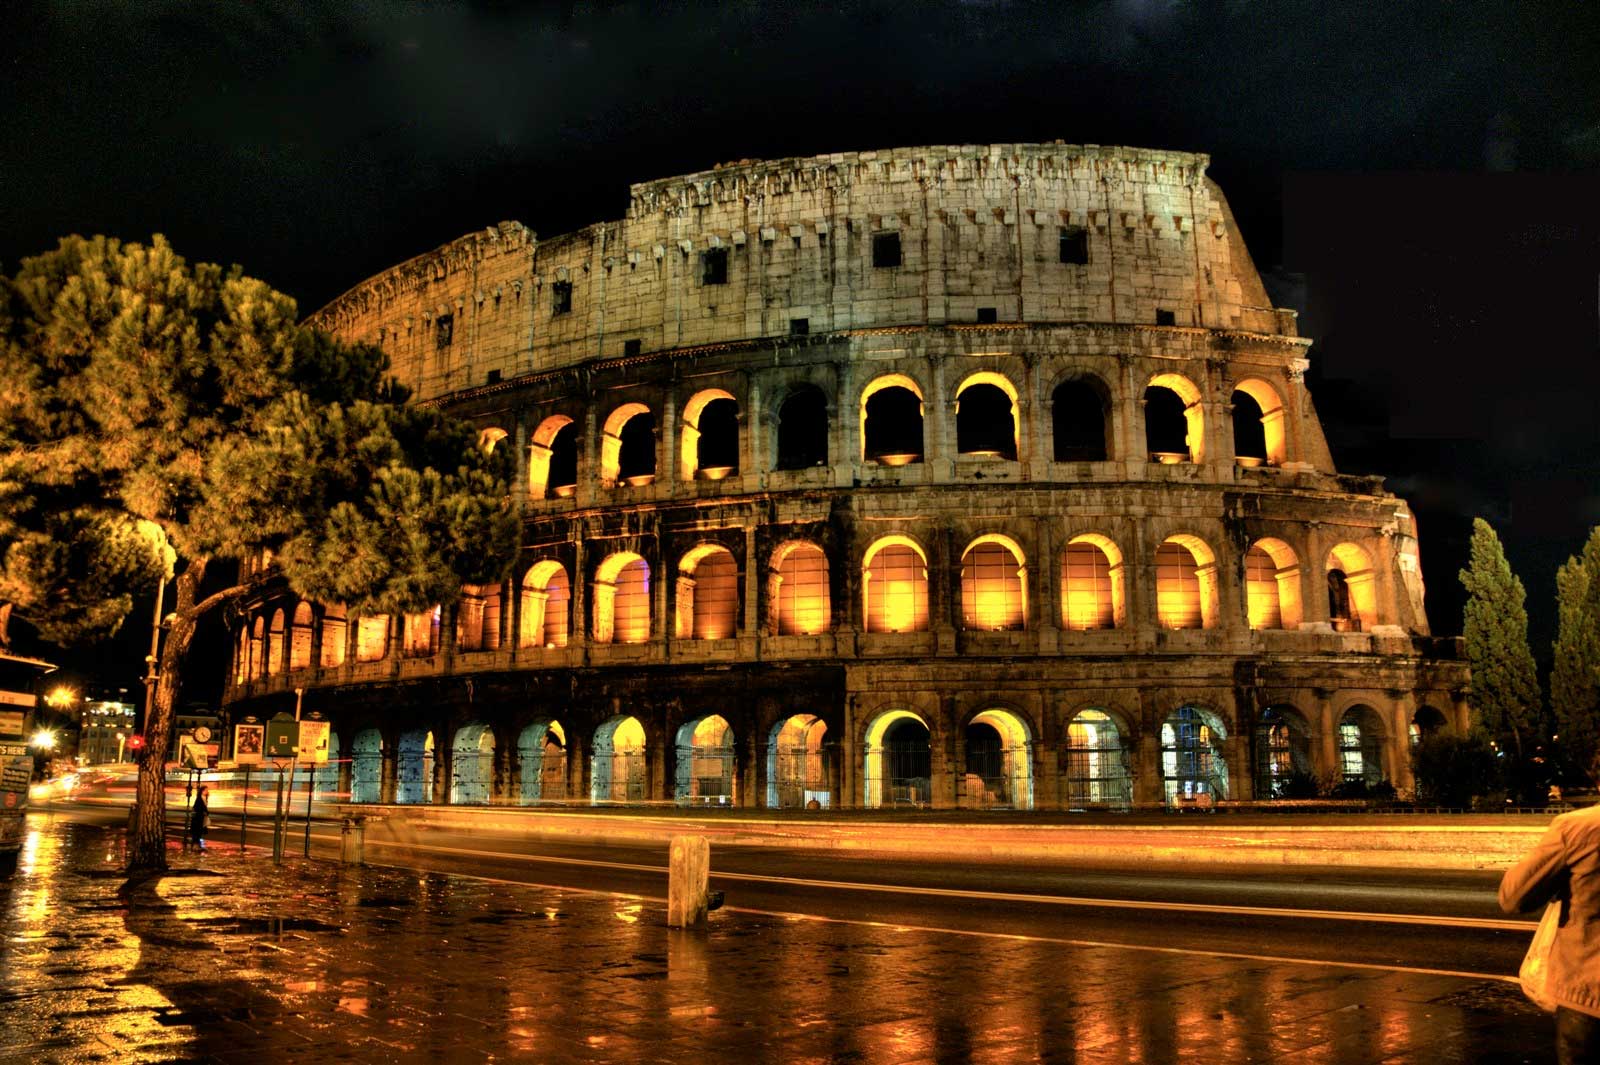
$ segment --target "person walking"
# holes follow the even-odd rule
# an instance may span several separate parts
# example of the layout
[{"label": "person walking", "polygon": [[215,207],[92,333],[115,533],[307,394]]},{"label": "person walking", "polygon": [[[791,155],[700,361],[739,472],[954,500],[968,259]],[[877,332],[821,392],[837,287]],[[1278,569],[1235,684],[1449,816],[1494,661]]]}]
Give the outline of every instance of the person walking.
[{"label": "person walking", "polygon": [[1499,903],[1506,913],[1531,912],[1559,899],[1561,905],[1560,921],[1548,955],[1548,991],[1556,1003],[1556,1039],[1558,1059],[1563,1065],[1600,1062],[1600,805],[1557,816],[1532,851],[1504,874],[1499,889]]},{"label": "person walking", "polygon": [[202,784],[198,790],[197,796],[191,809],[189,828],[190,837],[194,844],[201,850],[205,850],[205,836],[208,826],[208,786]]}]

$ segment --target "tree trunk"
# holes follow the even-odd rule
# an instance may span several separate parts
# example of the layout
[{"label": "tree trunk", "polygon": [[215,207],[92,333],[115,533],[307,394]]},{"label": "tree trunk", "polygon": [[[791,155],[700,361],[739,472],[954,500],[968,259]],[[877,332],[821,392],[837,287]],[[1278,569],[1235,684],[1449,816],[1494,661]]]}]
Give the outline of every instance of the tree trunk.
[{"label": "tree trunk", "polygon": [[166,827],[165,772],[175,703],[180,686],[182,661],[193,638],[201,611],[196,609],[196,595],[205,572],[207,560],[201,559],[190,563],[177,578],[178,608],[173,616],[160,652],[156,691],[144,726],[145,748],[138,776],[135,820],[129,845],[128,874],[164,871],[167,867],[165,836]]}]

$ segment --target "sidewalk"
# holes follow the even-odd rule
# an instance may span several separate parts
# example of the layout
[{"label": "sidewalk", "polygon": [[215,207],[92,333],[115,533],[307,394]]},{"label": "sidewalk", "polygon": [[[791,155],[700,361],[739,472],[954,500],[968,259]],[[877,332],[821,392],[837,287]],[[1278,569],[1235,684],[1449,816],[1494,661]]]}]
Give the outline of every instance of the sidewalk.
[{"label": "sidewalk", "polygon": [[218,842],[203,856],[172,849],[169,876],[131,885],[122,878],[123,832],[33,816],[17,878],[0,886],[0,1062],[277,1061],[802,1062],[1402,1062],[1552,1061],[1550,1024],[1509,984],[1321,965],[1282,965],[729,912],[716,913],[706,933],[669,932],[661,902],[374,867],[355,869],[296,859],[274,868],[267,853]]}]

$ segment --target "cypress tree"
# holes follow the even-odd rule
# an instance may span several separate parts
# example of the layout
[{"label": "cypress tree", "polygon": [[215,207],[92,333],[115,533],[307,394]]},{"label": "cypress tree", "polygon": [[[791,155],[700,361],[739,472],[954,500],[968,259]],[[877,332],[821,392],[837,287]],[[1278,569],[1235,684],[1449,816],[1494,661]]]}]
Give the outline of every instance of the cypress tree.
[{"label": "cypress tree", "polygon": [[1528,641],[1524,586],[1511,569],[1494,529],[1480,517],[1473,524],[1468,567],[1458,574],[1468,594],[1464,615],[1466,653],[1472,672],[1472,703],[1484,728],[1503,742],[1509,738],[1521,758],[1523,751],[1523,734],[1532,728],[1538,716],[1539,694],[1535,666]]},{"label": "cypress tree", "polygon": [[1568,763],[1595,778],[1600,760],[1600,528],[1594,529],[1580,554],[1570,557],[1557,572],[1558,633],[1554,641],[1550,693],[1560,749],[1566,754]]}]

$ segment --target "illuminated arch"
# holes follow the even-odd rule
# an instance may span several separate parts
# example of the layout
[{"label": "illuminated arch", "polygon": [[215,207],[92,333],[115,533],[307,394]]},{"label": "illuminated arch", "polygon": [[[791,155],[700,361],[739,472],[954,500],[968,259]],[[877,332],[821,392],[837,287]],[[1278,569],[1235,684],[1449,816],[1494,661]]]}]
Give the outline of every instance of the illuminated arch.
[{"label": "illuminated arch", "polygon": [[[737,412],[737,401],[731,393],[722,389],[714,388],[703,390],[693,395],[684,406],[679,424],[680,444],[679,462],[680,476],[683,480],[718,479],[738,472],[738,459],[739,449],[737,420],[732,428],[731,452],[729,447],[730,441],[706,437],[702,432],[702,416],[712,403],[720,401],[734,404]],[[707,445],[728,453],[723,456],[732,460],[728,463],[712,463],[717,475],[711,477],[712,470],[701,468],[702,452]]]},{"label": "illuminated arch", "polygon": [[[863,461],[880,461],[887,465],[901,465],[922,460],[925,444],[923,437],[925,414],[923,393],[917,382],[907,375],[895,373],[883,375],[868,383],[861,393],[859,403],[860,435]],[[915,435],[907,427],[902,435],[894,435],[885,440],[877,439],[881,434],[872,427],[868,414],[868,403],[875,397],[897,388],[907,390],[915,399],[917,407]]]},{"label": "illuminated arch", "polygon": [[594,735],[591,760],[591,801],[595,803],[615,803],[642,802],[647,796],[646,735],[641,722],[633,716],[617,715],[599,726]]},{"label": "illuminated arch", "polygon": [[674,798],[679,804],[700,803],[722,805],[736,804],[736,769],[737,755],[733,730],[725,718],[714,713],[685,722],[676,732]]},{"label": "illuminated arch", "polygon": [[597,569],[593,589],[593,638],[596,643],[643,643],[650,637],[650,570],[647,562],[637,553],[623,551],[614,553],[603,560]]},{"label": "illuminated arch", "polygon": [[832,807],[833,803],[829,769],[832,751],[825,743],[826,724],[818,715],[798,714],[778,722],[771,731],[768,743],[768,781],[766,802],[767,808],[807,808],[812,801],[822,808]]},{"label": "illuminated arch", "polygon": [[290,671],[308,668],[312,665],[311,653],[314,622],[312,606],[309,602],[301,601],[296,606],[290,623],[289,644],[289,667]]},{"label": "illuminated arch", "polygon": [[482,723],[472,723],[458,728],[452,744],[450,804],[488,804],[492,796],[496,742],[492,729]]},{"label": "illuminated arch", "polygon": [[567,797],[567,742],[564,728],[556,720],[542,719],[525,727],[519,735],[517,744],[519,769],[518,799],[521,805],[535,805],[541,803],[564,802]]},{"label": "illuminated arch", "polygon": [[[1016,387],[1002,374],[991,371],[980,371],[968,375],[956,389],[956,419],[957,451],[964,454],[993,452],[996,457],[1013,460],[1018,457],[1020,442],[1020,406]],[[993,392],[976,393],[972,398],[978,409],[963,413],[963,397],[970,389],[996,389],[1009,404],[1003,415],[1008,423],[1004,427],[976,420],[985,416],[998,417],[1000,404],[994,401]]]},{"label": "illuminated arch", "polygon": [[648,470],[622,470],[623,446],[622,434],[627,425],[637,417],[651,418],[653,431],[653,415],[649,407],[641,403],[634,402],[621,405],[614,409],[605,421],[601,442],[601,485],[608,488],[616,486],[620,478],[626,476],[634,478],[654,477],[655,465],[653,447]]},{"label": "illuminated arch", "polygon": [[487,427],[480,431],[478,438],[478,446],[486,453],[492,454],[499,443],[509,437],[507,431],[498,427]]},{"label": "illuminated arch", "polygon": [[381,801],[381,791],[383,752],[382,734],[375,728],[368,728],[357,732],[351,744],[351,802],[356,803],[376,803]]},{"label": "illuminated arch", "polygon": [[929,623],[927,559],[923,549],[914,541],[900,534],[879,538],[867,549],[862,566],[863,619],[866,632],[918,632],[928,630]]},{"label": "illuminated arch", "polygon": [[1382,715],[1366,704],[1355,704],[1346,709],[1341,716],[1338,728],[1339,773],[1346,787],[1362,793],[1386,780],[1384,761],[1386,731]]},{"label": "illuminated arch", "polygon": [[[530,445],[528,483],[530,498],[541,499],[551,495],[570,495],[576,481],[576,424],[569,416],[557,414],[545,418],[534,431]],[[569,447],[571,470],[562,469],[567,463]],[[561,456],[557,457],[559,437]]]},{"label": "illuminated arch", "polygon": [[1204,708],[1186,704],[1173,711],[1161,726],[1162,775],[1166,800],[1169,804],[1198,800],[1202,794],[1210,794],[1213,801],[1229,798],[1229,774],[1223,747],[1227,734],[1225,725],[1217,715]]},{"label": "illuminated arch", "polygon": [[1292,705],[1271,705],[1262,710],[1255,729],[1255,758],[1254,797],[1258,800],[1315,798],[1317,784],[1311,754],[1311,733],[1305,717]]},{"label": "illuminated arch", "polygon": [[1343,542],[1329,550],[1325,565],[1327,576],[1329,603],[1329,619],[1336,630],[1362,631],[1380,622],[1376,592],[1376,577],[1371,556],[1367,550],[1355,543]]},{"label": "illuminated arch", "polygon": [[267,632],[265,648],[265,674],[269,676],[276,674],[284,668],[285,618],[283,609],[277,609],[272,613]]},{"label": "illuminated arch", "polygon": [[[911,710],[893,709],[879,713],[867,726],[864,745],[863,806],[876,808],[888,805],[926,806],[931,798],[931,731],[926,720]],[[904,727],[907,723],[915,723],[910,729]]]},{"label": "illuminated arch", "polygon": [[1027,606],[1027,569],[1024,552],[1014,540],[1001,534],[984,534],[975,539],[962,551],[961,592],[964,629],[978,631],[1020,630],[1026,628]]},{"label": "illuminated arch", "polygon": [[425,804],[433,802],[434,790],[435,739],[430,730],[411,730],[401,734],[398,745],[395,802],[403,804]]},{"label": "illuminated arch", "polygon": [[1099,533],[1088,532],[1073,536],[1063,550],[1061,562],[1061,624],[1064,629],[1080,631],[1123,627],[1126,618],[1125,577],[1122,553],[1114,541]]},{"label": "illuminated arch", "polygon": [[[1149,389],[1163,388],[1173,392],[1183,404],[1183,416],[1185,424],[1185,443],[1188,461],[1197,464],[1203,462],[1205,457],[1205,432],[1202,393],[1186,376],[1174,373],[1164,373],[1152,376],[1146,387],[1147,403]],[[1152,444],[1152,427],[1147,420],[1146,430],[1147,444]],[[1168,454],[1151,445],[1149,449],[1153,456]]]},{"label": "illuminated arch", "polygon": [[320,663],[321,668],[337,668],[345,663],[347,652],[348,632],[347,611],[343,605],[330,605],[323,608],[321,626],[321,640]]},{"label": "illuminated arch", "polygon": [[364,615],[357,618],[357,662],[366,662],[382,660],[389,654],[390,622],[389,615],[384,614]]},{"label": "illuminated arch", "polygon": [[828,631],[831,619],[831,598],[828,557],[819,546],[809,541],[793,540],[779,545],[774,551],[769,569],[767,603],[774,630],[779,635],[813,635]]},{"label": "illuminated arch", "polygon": [[440,648],[441,607],[435,606],[429,610],[403,615],[402,642],[402,656],[407,657],[429,657],[438,653]]},{"label": "illuminated arch", "polygon": [[726,639],[736,635],[739,609],[738,566],[730,550],[721,544],[703,542],[684,554],[679,562],[676,589],[676,636],[680,639]]},{"label": "illuminated arch", "polygon": [[501,642],[501,614],[502,592],[500,584],[474,585],[469,584],[463,586],[457,613],[457,635],[460,648],[464,651],[495,650]]},{"label": "illuminated arch", "polygon": [[1007,807],[1020,810],[1032,809],[1034,804],[1032,766],[1033,737],[1027,724],[1017,713],[1001,708],[991,708],[978,713],[967,723],[964,774],[958,793],[961,805],[979,808]]},{"label": "illuminated arch", "polygon": [[1104,708],[1088,707],[1077,711],[1068,724],[1063,768],[1064,802],[1068,808],[1108,807],[1126,809],[1132,805],[1132,775],[1129,763],[1129,733],[1117,716]]},{"label": "illuminated arch", "polygon": [[1208,545],[1198,537],[1190,534],[1175,534],[1167,538],[1156,551],[1156,583],[1158,620],[1165,629],[1197,628],[1209,629],[1216,625],[1218,612],[1218,583],[1215,557]]},{"label": "illuminated arch", "polygon": [[[1286,414],[1281,397],[1276,389],[1269,383],[1258,378],[1248,378],[1235,383],[1234,391],[1249,396],[1260,410],[1260,428],[1263,438],[1264,460],[1270,465],[1280,465],[1287,460],[1287,447],[1285,427]],[[1239,450],[1236,443],[1236,454],[1243,456],[1244,452]]]},{"label": "illuminated arch", "polygon": [[545,559],[534,563],[524,576],[521,588],[519,645],[524,648],[541,647],[552,649],[567,646],[569,637],[570,582],[565,567],[555,560]]},{"label": "illuminated arch", "polygon": [[1300,583],[1301,577],[1298,559],[1292,547],[1278,538],[1263,538],[1256,541],[1245,555],[1245,577],[1247,618],[1251,629],[1297,629],[1302,621],[1302,609]]}]

